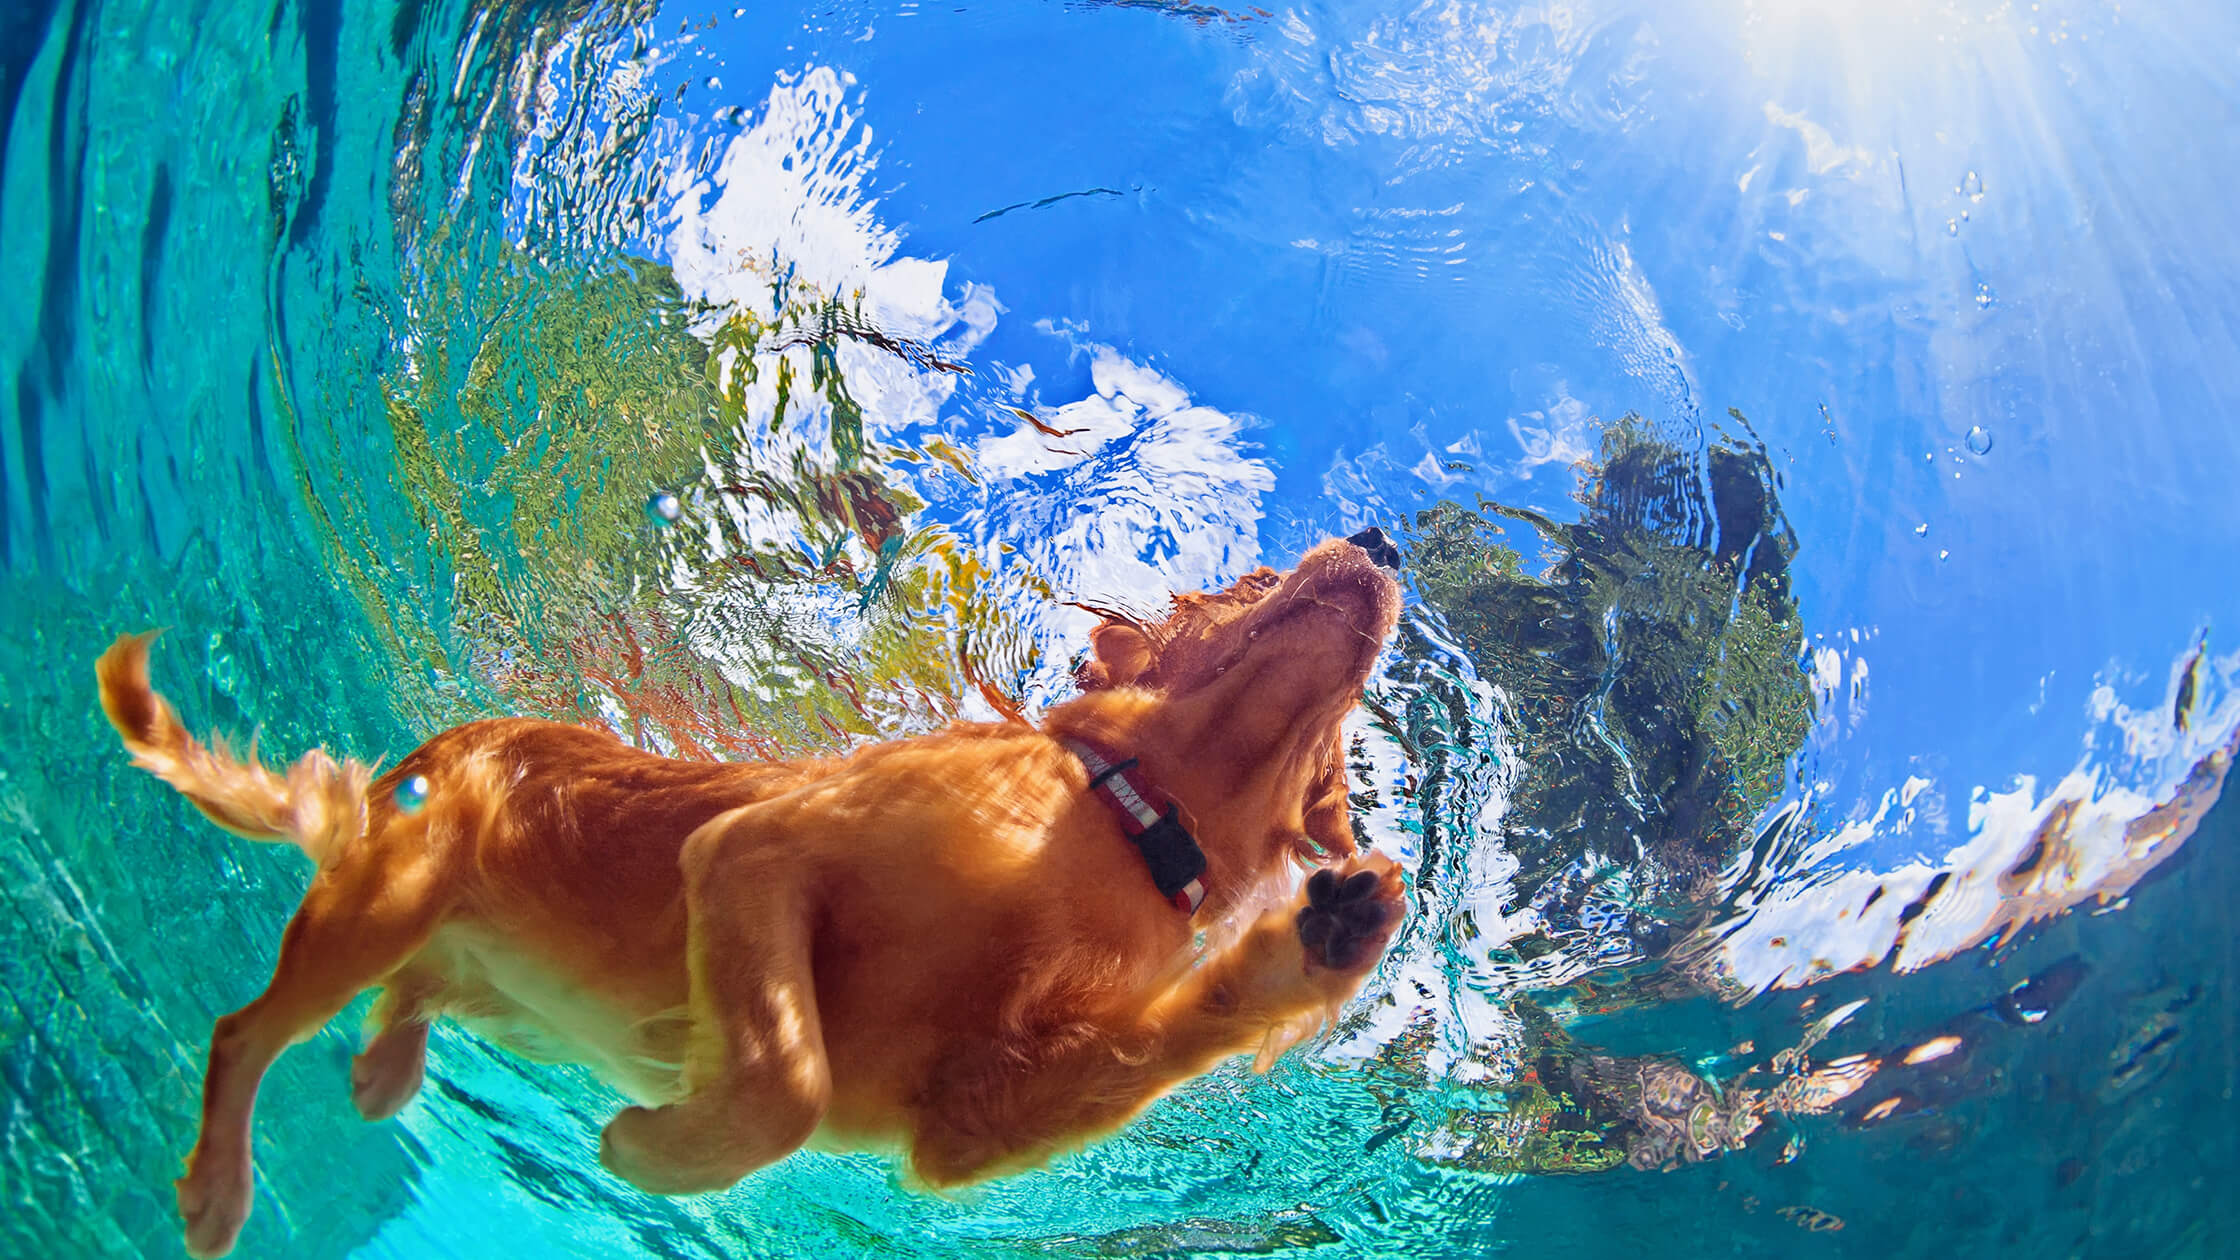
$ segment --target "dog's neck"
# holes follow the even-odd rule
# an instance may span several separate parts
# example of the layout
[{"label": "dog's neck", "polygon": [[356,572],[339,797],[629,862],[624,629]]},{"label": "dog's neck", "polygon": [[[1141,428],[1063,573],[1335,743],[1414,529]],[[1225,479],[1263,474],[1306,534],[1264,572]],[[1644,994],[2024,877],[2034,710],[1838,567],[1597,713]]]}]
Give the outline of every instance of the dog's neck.
[{"label": "dog's neck", "polygon": [[1128,687],[1083,695],[1050,708],[1039,723],[1043,733],[1057,739],[1074,739],[1140,756],[1140,745],[1172,738],[1170,733],[1160,728],[1160,698],[1148,692]]},{"label": "dog's neck", "polygon": [[[1151,692],[1122,688],[1085,695],[1051,708],[1041,723],[1042,733],[1057,741],[1078,741],[1136,760],[1152,783],[1181,808],[1182,820],[1206,857],[1205,900],[1197,917],[1207,920],[1262,883],[1292,846],[1274,838],[1288,825],[1296,832],[1302,820],[1275,817],[1272,807],[1253,809],[1238,791],[1218,788],[1208,776],[1204,750],[1195,747],[1187,732],[1176,731],[1171,702]],[[1277,801],[1298,799],[1299,792],[1269,794]],[[1245,785],[1265,793],[1265,784]]]},{"label": "dog's neck", "polygon": [[1179,815],[1179,807],[1141,773],[1139,759],[1066,736],[1060,741],[1080,762],[1089,775],[1089,789],[1108,807],[1138,850],[1162,895],[1186,916],[1194,916],[1207,898],[1205,876],[1207,863],[1204,853]]}]

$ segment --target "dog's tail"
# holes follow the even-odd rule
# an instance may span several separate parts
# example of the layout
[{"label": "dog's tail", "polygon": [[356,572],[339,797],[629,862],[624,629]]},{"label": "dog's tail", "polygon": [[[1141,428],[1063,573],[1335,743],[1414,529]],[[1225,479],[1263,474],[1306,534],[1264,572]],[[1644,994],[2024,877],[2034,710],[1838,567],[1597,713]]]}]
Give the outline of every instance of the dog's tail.
[{"label": "dog's tail", "polygon": [[350,758],[338,763],[322,749],[312,749],[286,770],[285,777],[261,765],[252,744],[245,757],[235,757],[221,739],[206,747],[184,729],[171,705],[151,688],[147,651],[156,634],[121,635],[96,664],[102,706],[137,765],[170,784],[220,827],[250,840],[293,842],[322,867],[364,830],[371,768]]}]

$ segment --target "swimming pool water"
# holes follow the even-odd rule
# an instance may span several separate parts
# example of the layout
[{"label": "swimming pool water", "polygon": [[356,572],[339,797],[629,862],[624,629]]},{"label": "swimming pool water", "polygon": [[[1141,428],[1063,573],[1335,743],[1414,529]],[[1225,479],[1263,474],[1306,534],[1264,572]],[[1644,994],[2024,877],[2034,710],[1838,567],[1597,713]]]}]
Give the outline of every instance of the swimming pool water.
[{"label": "swimming pool water", "polygon": [[90,661],[116,632],[168,626],[154,668],[192,726],[394,760],[437,728],[500,711],[598,722],[664,752],[733,758],[824,751],[1065,696],[1094,607],[1137,613],[1374,523],[1400,543],[1410,608],[1353,729],[1357,827],[1412,870],[1412,919],[1346,1023],[1261,1078],[1234,1064],[1178,1092],[1123,1135],[1043,1170],[945,1199],[908,1191],[880,1158],[801,1153],[718,1197],[652,1200],[598,1169],[595,1135],[617,1099],[581,1071],[533,1066],[443,1029],[424,1096],[391,1124],[362,1124],[345,1098],[353,1016],[285,1057],[262,1091],[249,1257],[1261,1254],[2223,1255],[2232,1236],[2235,815],[2218,801],[2240,726],[2233,571],[2240,254],[2223,176],[2238,156],[2240,18],[2218,5],[1786,0],[1219,7],[1178,1],[732,5],[15,1],[0,18],[0,368],[0,734],[0,1255],[175,1255],[170,1183],[192,1138],[209,1023],[256,991],[307,872],[296,856],[229,840],[129,766],[94,705]]}]

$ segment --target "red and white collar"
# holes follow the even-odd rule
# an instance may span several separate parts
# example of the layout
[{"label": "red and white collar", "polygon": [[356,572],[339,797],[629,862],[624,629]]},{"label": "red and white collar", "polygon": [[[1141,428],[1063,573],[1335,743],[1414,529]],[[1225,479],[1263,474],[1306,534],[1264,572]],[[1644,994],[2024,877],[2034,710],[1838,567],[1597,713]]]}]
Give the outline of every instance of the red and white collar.
[{"label": "red and white collar", "polygon": [[1208,865],[1202,850],[1180,821],[1178,807],[1141,774],[1134,757],[1120,757],[1078,738],[1062,737],[1059,742],[1081,762],[1090,775],[1090,788],[1116,815],[1126,836],[1136,845],[1161,895],[1186,915],[1194,915],[1207,893],[1201,879]]}]

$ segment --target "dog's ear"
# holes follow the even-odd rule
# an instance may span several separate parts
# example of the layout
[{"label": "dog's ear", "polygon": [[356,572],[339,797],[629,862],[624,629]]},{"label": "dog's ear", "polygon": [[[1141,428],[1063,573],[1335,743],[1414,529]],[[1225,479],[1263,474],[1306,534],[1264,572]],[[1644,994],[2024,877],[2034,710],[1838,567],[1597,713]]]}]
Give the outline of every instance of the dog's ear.
[{"label": "dog's ear", "polygon": [[1092,678],[1101,670],[1103,685],[1114,687],[1131,685],[1156,664],[1157,653],[1148,636],[1136,626],[1118,621],[1108,621],[1091,634],[1091,644],[1095,659],[1083,671],[1084,680]]}]

